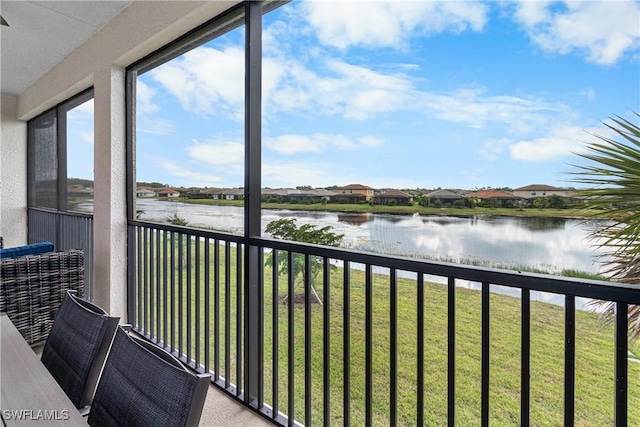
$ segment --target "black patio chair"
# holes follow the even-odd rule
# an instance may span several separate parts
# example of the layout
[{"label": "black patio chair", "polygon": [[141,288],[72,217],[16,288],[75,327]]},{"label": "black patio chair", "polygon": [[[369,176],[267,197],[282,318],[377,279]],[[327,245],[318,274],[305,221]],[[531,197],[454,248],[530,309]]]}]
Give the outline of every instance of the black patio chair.
[{"label": "black patio chair", "polygon": [[89,425],[102,427],[121,426],[142,426],[185,427],[198,426],[210,381],[210,374],[194,374],[189,371],[176,359],[168,353],[148,342],[129,336],[122,328],[118,328],[98,386],[88,419]]},{"label": "black patio chair", "polygon": [[77,408],[84,408],[90,404],[97,385],[98,380],[117,327],[119,318],[108,316],[104,310],[89,302],[76,297],[68,291],[59,309],[47,340],[44,347],[41,360]]}]

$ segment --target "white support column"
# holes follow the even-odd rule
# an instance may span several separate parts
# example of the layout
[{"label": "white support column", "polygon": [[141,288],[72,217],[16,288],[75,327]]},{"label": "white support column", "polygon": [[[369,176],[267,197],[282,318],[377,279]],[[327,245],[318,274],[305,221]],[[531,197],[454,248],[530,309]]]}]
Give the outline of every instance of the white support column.
[{"label": "white support column", "polygon": [[95,302],[113,316],[118,316],[126,322],[127,243],[126,192],[125,99],[125,69],[118,67],[104,67],[94,73],[94,263],[93,288]]},{"label": "white support column", "polygon": [[1,99],[0,154],[0,234],[4,239],[4,247],[19,246],[27,243],[27,125],[25,121],[17,119],[18,101],[17,97],[2,94]]}]

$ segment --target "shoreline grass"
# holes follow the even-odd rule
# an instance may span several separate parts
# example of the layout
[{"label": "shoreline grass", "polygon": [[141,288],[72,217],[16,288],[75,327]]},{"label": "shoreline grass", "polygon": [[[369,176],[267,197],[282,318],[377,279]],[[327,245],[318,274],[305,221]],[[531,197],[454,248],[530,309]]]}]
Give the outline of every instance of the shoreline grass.
[{"label": "shoreline grass", "polygon": [[[469,208],[446,208],[424,207],[418,205],[408,206],[395,206],[360,204],[344,204],[330,203],[302,204],[280,203],[263,203],[261,205],[263,209],[281,210],[316,211],[362,214],[371,213],[397,215],[412,215],[416,213],[423,215],[446,216],[464,216],[464,217],[481,215],[494,216],[535,217],[563,218],[572,219],[586,219],[593,218],[593,212],[582,208],[550,209],[526,208],[522,209],[512,208],[485,208],[481,207]],[[215,206],[233,206],[240,207],[244,206],[244,201],[238,200],[194,199],[181,197],[162,201]],[[603,219],[602,212],[598,210],[599,214],[598,219]]]}]

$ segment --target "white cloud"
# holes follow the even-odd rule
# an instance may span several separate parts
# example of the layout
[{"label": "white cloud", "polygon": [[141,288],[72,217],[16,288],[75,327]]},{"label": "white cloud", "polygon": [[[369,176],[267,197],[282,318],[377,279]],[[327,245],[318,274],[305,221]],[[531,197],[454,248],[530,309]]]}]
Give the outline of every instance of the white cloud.
[{"label": "white cloud", "polygon": [[273,138],[264,138],[264,146],[285,155],[307,152],[312,153],[318,153],[323,151],[327,144],[327,140],[324,138],[316,136],[296,135],[289,134],[287,135],[283,135]]},{"label": "white cloud", "polygon": [[363,145],[367,147],[376,147],[381,145],[385,142],[382,139],[374,136],[366,136],[358,138],[358,141]]},{"label": "white cloud", "polygon": [[512,157],[518,160],[529,162],[539,162],[546,161],[584,151],[585,140],[586,141],[595,139],[591,135],[605,135],[609,134],[608,130],[603,127],[584,128],[578,127],[564,127],[552,130],[549,135],[529,140],[522,140],[515,143],[510,146],[510,153]]},{"label": "white cloud", "polygon": [[565,1],[561,2],[551,1],[524,1],[517,4],[514,18],[522,25],[533,42],[545,51],[558,54],[566,54],[576,51],[584,55],[587,61],[602,65],[613,65],[628,54],[637,55],[637,50],[640,45],[640,3],[633,0],[618,0],[616,1]]},{"label": "white cloud", "polygon": [[77,119],[85,119],[90,117],[93,121],[94,111],[94,99],[92,98],[77,106],[69,111],[68,120]]},{"label": "white cloud", "polygon": [[91,142],[89,143],[93,144],[93,131],[81,131],[77,129],[93,129],[94,117],[94,100],[91,99],[70,110],[67,115],[67,124],[68,130],[76,131],[77,135],[85,142],[89,142],[89,137],[88,132],[90,132]]},{"label": "white cloud", "polygon": [[449,94],[424,94],[425,103],[432,114],[439,119],[460,123],[476,128],[485,128],[489,123],[506,125],[510,132],[525,134],[544,126],[553,118],[566,117],[572,114],[569,108],[559,103],[553,103],[537,99],[527,99],[515,96],[498,95],[494,96],[486,96],[484,88],[471,88],[467,89],[461,89]]},{"label": "white cloud", "polygon": [[[412,75],[414,66],[397,65],[394,71],[380,71],[364,65],[356,65],[322,52],[307,64],[309,52],[293,55],[286,42],[269,49],[263,61],[263,117],[266,123],[282,112],[311,117],[342,117],[350,120],[363,121],[402,111],[416,112],[426,116],[479,128],[491,123],[503,124],[516,132],[525,132],[539,127],[547,116],[567,112],[565,107],[537,100],[510,96],[488,96],[482,88],[472,87],[446,93],[429,92],[419,89],[417,80]],[[185,110],[205,115],[219,115],[239,121],[243,119],[244,99],[244,62],[243,49],[236,46],[219,50],[208,47],[200,47],[150,72],[151,77],[177,98]],[[452,13],[464,14],[461,8],[467,2],[403,2],[393,3],[373,2],[366,7],[402,15],[407,7],[446,9]],[[286,31],[304,31],[299,27],[290,30],[286,22],[280,21],[268,27],[267,33],[274,37],[287,26]],[[329,3],[337,8],[353,7],[353,3]],[[164,127],[144,125],[140,128],[152,131]],[[470,11],[487,6],[470,3]],[[322,9],[324,2],[308,2]],[[336,13],[337,20],[348,19]],[[358,16],[358,21],[365,19],[359,14],[350,17]],[[304,147],[298,147],[296,151],[305,151]],[[287,147],[294,149],[290,142]]]},{"label": "white cloud", "polygon": [[482,157],[488,160],[492,161],[498,159],[508,144],[509,140],[505,138],[496,138],[485,141],[484,146],[477,150],[477,153]]},{"label": "white cloud", "polygon": [[193,144],[186,148],[188,156],[194,160],[215,166],[219,166],[223,165],[236,171],[239,167],[241,171],[244,166],[244,143],[221,140],[217,141],[208,141],[202,142],[194,141]]},{"label": "white cloud", "polygon": [[144,115],[154,113],[158,111],[159,107],[153,103],[152,98],[156,95],[156,90],[144,82],[138,79],[136,83],[136,115]]},{"label": "white cloud", "polygon": [[322,166],[317,164],[304,164],[300,162],[274,162],[264,161],[262,167],[262,185],[275,188],[282,187],[293,187],[301,185],[309,185],[313,187],[317,187],[326,186],[328,182],[333,182],[334,177],[327,174]]},{"label": "white cloud", "polygon": [[588,99],[590,101],[592,101],[596,99],[596,95],[594,90],[593,88],[589,88],[582,91],[581,90],[581,95]]},{"label": "white cloud", "polygon": [[[178,165],[171,161],[163,158],[156,158],[155,160],[156,164],[172,177],[179,178],[181,182],[186,182],[186,185],[197,186],[217,186],[222,184],[226,181],[222,177],[214,175],[197,172],[183,166]],[[170,181],[174,182],[174,180],[170,180]]]},{"label": "white cloud", "polygon": [[80,140],[89,145],[93,145],[94,143],[94,131],[92,130],[90,131],[77,131],[76,134],[79,138]]},{"label": "white cloud", "polygon": [[136,131],[142,133],[154,135],[169,135],[173,133],[175,128],[175,124],[169,120],[146,116],[136,116]]},{"label": "white cloud", "polygon": [[380,145],[384,142],[382,139],[372,136],[366,136],[360,137],[354,140],[340,134],[326,134],[318,133],[311,135],[284,134],[273,138],[264,138],[264,146],[281,154],[290,155],[302,153],[320,153],[328,149],[353,150],[363,146],[370,148]]},{"label": "white cloud", "polygon": [[244,94],[244,50],[236,46],[231,46],[222,50],[201,46],[157,68],[150,72],[152,79],[159,83],[170,93],[177,98],[184,109],[191,112],[204,115],[219,115],[239,121],[243,120]]},{"label": "white cloud", "polygon": [[550,116],[570,113],[565,106],[535,99],[501,95],[489,96],[485,88],[473,86],[446,93],[439,93],[420,90],[411,76],[401,72],[385,73],[330,57],[313,71],[295,59],[284,58],[272,59],[266,61],[263,107],[266,120],[281,112],[318,116],[339,116],[350,120],[361,121],[377,118],[386,114],[404,111],[416,112],[426,116],[479,128],[484,127],[490,122],[509,126],[513,132],[527,132],[538,127]]},{"label": "white cloud", "polygon": [[153,102],[153,98],[157,95],[157,90],[143,81],[138,79],[136,83],[136,132],[145,133],[155,135],[169,135],[173,133],[175,126],[172,121],[162,118],[158,118],[156,113],[160,111],[159,106]]},{"label": "white cloud", "polygon": [[468,30],[481,31],[487,21],[488,6],[479,2],[438,1],[382,1],[362,0],[360,1],[312,1],[300,3],[301,10],[322,43],[343,50],[356,46],[373,48],[384,47],[403,49],[409,42],[409,36],[416,33],[435,34],[446,32],[459,33]]},{"label": "white cloud", "polygon": [[278,111],[321,114],[329,116],[338,115],[353,120],[365,120],[377,115],[406,108],[410,100],[409,98],[414,90],[411,78],[402,74],[385,74],[360,66],[352,65],[337,59],[328,59],[318,71],[312,71],[292,58],[288,60],[269,61],[266,70],[266,83],[264,87],[264,109],[267,116],[277,113]]}]

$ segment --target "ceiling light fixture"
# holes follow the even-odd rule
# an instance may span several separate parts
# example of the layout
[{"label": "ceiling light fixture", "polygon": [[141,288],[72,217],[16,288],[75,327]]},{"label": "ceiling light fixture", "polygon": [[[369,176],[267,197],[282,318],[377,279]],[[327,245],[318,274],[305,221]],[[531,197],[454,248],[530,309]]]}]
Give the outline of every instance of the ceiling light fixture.
[{"label": "ceiling light fixture", "polygon": [[0,17],[0,23],[2,26],[6,26],[9,27],[9,25],[5,19],[1,16]]}]

